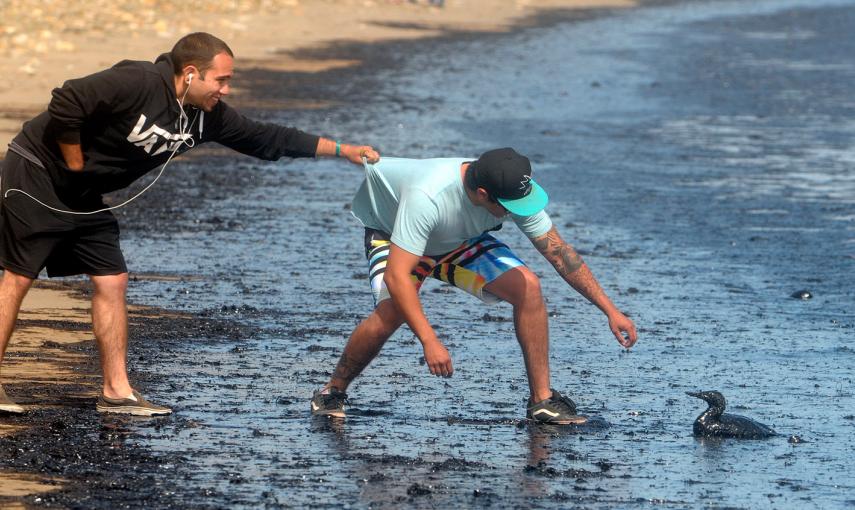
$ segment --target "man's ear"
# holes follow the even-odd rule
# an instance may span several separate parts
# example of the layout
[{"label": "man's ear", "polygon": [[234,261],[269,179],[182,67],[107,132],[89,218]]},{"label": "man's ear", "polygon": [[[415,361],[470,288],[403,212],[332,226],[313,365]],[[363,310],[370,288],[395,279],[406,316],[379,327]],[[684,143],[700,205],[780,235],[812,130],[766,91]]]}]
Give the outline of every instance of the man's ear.
[{"label": "man's ear", "polygon": [[485,202],[489,202],[490,200],[490,196],[488,192],[483,188],[479,187],[476,191],[476,195],[480,201]]},{"label": "man's ear", "polygon": [[192,65],[188,65],[182,70],[183,74],[183,81],[188,84],[193,80],[202,79],[199,75],[198,70]]}]

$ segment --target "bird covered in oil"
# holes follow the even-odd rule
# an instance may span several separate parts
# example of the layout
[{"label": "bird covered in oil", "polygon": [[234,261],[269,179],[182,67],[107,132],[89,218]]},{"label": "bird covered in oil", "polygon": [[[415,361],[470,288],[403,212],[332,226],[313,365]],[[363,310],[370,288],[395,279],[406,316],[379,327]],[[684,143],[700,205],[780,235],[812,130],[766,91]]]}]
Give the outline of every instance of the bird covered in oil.
[{"label": "bird covered in oil", "polygon": [[749,418],[724,412],[726,405],[726,401],[723,395],[717,391],[704,391],[700,392],[687,392],[688,395],[701,399],[707,402],[709,406],[705,411],[698,416],[693,425],[693,436],[698,437],[708,437],[750,439],[762,439],[777,435],[773,429]]}]

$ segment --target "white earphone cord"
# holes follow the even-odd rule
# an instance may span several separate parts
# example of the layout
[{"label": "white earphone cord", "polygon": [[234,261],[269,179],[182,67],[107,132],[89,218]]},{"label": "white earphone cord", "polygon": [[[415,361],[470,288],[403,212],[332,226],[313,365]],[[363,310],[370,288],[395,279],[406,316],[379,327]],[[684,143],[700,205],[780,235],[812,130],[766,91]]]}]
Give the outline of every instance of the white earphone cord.
[{"label": "white earphone cord", "polygon": [[[61,213],[75,215],[90,215],[117,209],[125,206],[138,198],[151,188],[159,179],[167,166],[183,143],[190,148],[195,147],[195,141],[189,137],[190,143],[185,137],[192,128],[199,116],[199,111],[194,117],[193,121],[188,124],[189,119],[183,109],[183,101],[186,96],[192,76],[187,80],[188,86],[179,102],[180,113],[179,118],[179,132],[180,138],[166,161],[161,167],[155,179],[134,196],[123,202],[117,205],[92,211],[72,211],[55,208],[47,204],[25,191],[15,188],[9,188],[3,195],[3,199],[7,198],[10,192],[17,192],[23,194],[44,207],[50,210]],[[182,125],[182,119],[186,119]]]}]

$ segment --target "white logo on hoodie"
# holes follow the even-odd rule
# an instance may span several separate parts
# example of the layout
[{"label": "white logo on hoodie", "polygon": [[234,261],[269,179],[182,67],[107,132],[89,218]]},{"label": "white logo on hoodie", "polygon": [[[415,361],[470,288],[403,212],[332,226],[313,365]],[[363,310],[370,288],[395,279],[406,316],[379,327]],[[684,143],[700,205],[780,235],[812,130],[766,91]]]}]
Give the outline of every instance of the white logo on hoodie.
[{"label": "white logo on hoodie", "polygon": [[127,140],[137,146],[142,147],[145,152],[153,156],[157,155],[167,150],[172,151],[179,144],[192,137],[190,133],[180,134],[174,134],[154,124],[143,132],[142,130],[148,118],[143,114],[141,114],[138,121],[129,135],[128,134]]}]

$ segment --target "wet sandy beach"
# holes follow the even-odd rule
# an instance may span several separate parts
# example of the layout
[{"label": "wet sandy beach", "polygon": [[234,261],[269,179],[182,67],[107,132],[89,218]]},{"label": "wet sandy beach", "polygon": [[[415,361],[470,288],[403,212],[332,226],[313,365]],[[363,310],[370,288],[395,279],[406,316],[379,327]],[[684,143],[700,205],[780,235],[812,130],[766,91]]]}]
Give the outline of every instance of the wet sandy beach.
[{"label": "wet sandy beach", "polygon": [[[65,4],[60,10],[32,0],[16,0],[0,5],[0,48],[9,56],[0,66],[0,157],[22,121],[42,110],[51,88],[68,78],[97,70],[123,58],[151,59],[154,46],[170,44],[178,34],[194,30],[212,30],[227,39],[240,56],[240,73],[247,70],[288,71],[299,81],[311,73],[361,65],[340,41],[351,39],[366,41],[436,37],[460,31],[500,32],[539,22],[535,13],[562,8],[577,9],[592,5],[622,8],[634,4],[624,0],[552,0],[531,6],[524,1],[464,3],[452,2],[441,9],[412,3],[341,0],[332,1],[298,0],[251,1],[238,4],[171,4],[157,0],[148,3],[94,1],[85,5]],[[86,286],[74,281],[39,282],[25,304],[21,322],[9,349],[3,371],[7,389],[34,413],[23,421],[12,417],[0,424],[0,435],[18,434],[33,426],[27,439],[12,437],[7,445],[18,450],[21,444],[40,452],[39,443],[56,439],[41,427],[69,420],[69,413],[45,414],[40,410],[62,406],[86,409],[94,398],[99,380],[88,320],[88,298]],[[13,461],[0,468],[0,501],[6,506],[19,503],[24,495],[36,503],[41,493],[72,485],[72,493],[62,501],[75,501],[91,490],[92,482],[78,486],[80,473],[65,480],[53,475],[58,472],[68,473],[68,466],[33,469],[18,461],[24,472],[17,472]],[[269,110],[323,108],[344,102],[339,98],[302,98],[280,93],[275,100],[263,91],[250,98],[237,86],[231,104]],[[201,327],[188,327],[187,317],[158,308],[132,306],[132,330],[145,331],[164,323],[172,323],[170,341],[179,341],[211,322],[203,318]],[[134,275],[134,279],[153,279],[180,282],[199,278],[152,273]],[[326,58],[322,51],[295,53],[298,48],[319,48],[337,46],[343,58]],[[86,456],[92,445],[78,438],[77,444],[61,456]],[[236,326],[216,326],[221,333],[236,330]],[[180,15],[164,18],[159,16],[165,10]],[[63,447],[76,442],[68,435]],[[86,466],[104,464],[92,459]]]},{"label": "wet sandy beach", "polygon": [[[510,34],[329,48],[314,57],[371,59],[372,68],[335,69],[315,74],[254,70],[245,75],[248,96],[315,101],[344,97],[347,102],[315,110],[257,109],[253,114],[337,136],[375,141],[384,154],[398,156],[475,155],[488,148],[508,144],[533,157],[538,181],[551,193],[550,214],[562,233],[579,249],[611,297],[640,327],[640,343],[629,353],[618,348],[599,313],[566,287],[513,227],[499,233],[542,278],[550,312],[553,384],[602,421],[583,430],[531,426],[522,421],[527,385],[507,306],[488,307],[436,283],[423,289],[424,307],[452,352],[457,373],[449,381],[433,379],[419,362],[420,350],[408,330],[397,334],[351,389],[352,408],[344,426],[309,418],[308,397],[327,378],[350,330],[371,308],[359,229],[347,209],[362,172],[330,161],[264,163],[216,151],[201,152],[169,168],[167,180],[120,216],[129,266],[140,272],[129,293],[132,302],[181,314],[161,321],[154,312],[134,323],[130,367],[149,395],[175,405],[176,416],[150,421],[98,417],[87,401],[44,409],[3,423],[35,426],[14,436],[0,436],[0,457],[17,473],[71,481],[59,490],[9,501],[72,507],[482,507],[845,508],[852,505],[854,400],[851,385],[855,235],[851,84],[853,1],[690,2],[616,13],[593,12]],[[732,410],[773,426],[782,436],[764,441],[696,441],[690,425],[703,407],[683,392],[715,388],[727,395]],[[810,301],[789,297],[802,288],[812,292]]]}]

